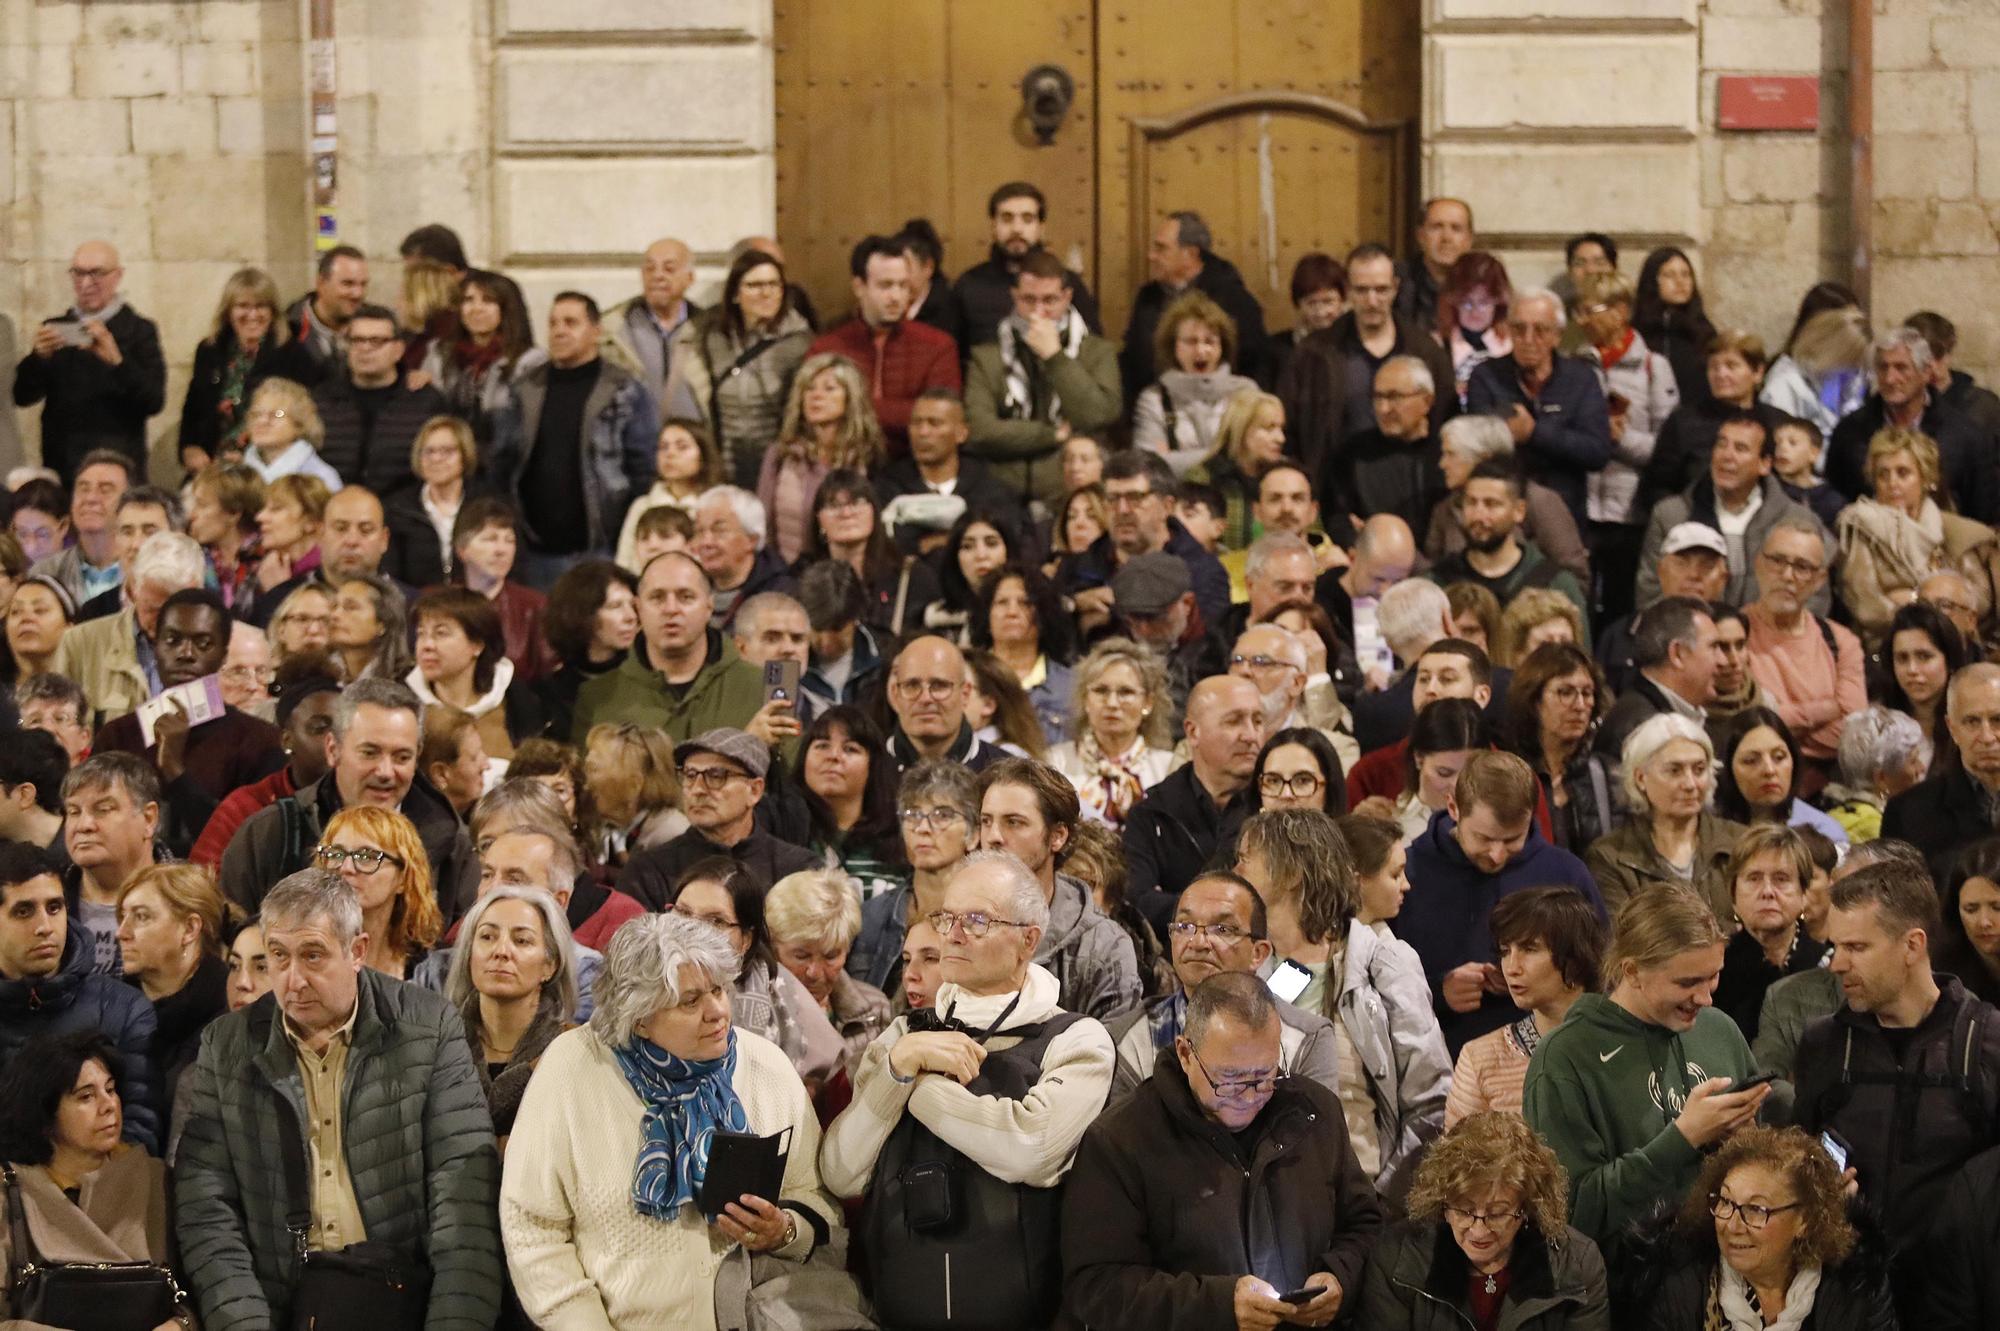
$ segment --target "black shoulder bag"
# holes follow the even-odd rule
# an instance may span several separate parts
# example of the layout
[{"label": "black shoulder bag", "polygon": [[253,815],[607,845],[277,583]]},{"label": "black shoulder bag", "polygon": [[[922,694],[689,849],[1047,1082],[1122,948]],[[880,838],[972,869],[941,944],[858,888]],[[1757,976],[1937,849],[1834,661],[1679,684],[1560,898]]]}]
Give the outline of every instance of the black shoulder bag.
[{"label": "black shoulder bag", "polygon": [[281,1113],[279,1135],[284,1158],[288,1197],[286,1227],[297,1249],[298,1272],[286,1325],[293,1331],[423,1331],[427,1315],[432,1274],[427,1264],[389,1244],[365,1241],[334,1250],[311,1250],[311,1178],[304,1141],[296,1118],[288,1110]]},{"label": "black shoulder bag", "polygon": [[150,1331],[175,1319],[186,1299],[167,1266],[150,1262],[96,1262],[44,1263],[30,1237],[17,1176],[12,1164],[0,1163],[6,1190],[11,1253],[9,1277],[14,1318],[75,1331]]}]

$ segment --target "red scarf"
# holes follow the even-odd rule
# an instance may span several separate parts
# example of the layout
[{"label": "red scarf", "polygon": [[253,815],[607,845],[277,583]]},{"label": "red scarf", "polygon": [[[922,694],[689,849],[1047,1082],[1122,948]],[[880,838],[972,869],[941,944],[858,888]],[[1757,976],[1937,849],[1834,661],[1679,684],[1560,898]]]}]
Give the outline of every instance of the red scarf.
[{"label": "red scarf", "polygon": [[1614,347],[1599,347],[1597,351],[1603,368],[1608,371],[1623,359],[1636,337],[1636,331],[1628,326],[1623,336]]}]

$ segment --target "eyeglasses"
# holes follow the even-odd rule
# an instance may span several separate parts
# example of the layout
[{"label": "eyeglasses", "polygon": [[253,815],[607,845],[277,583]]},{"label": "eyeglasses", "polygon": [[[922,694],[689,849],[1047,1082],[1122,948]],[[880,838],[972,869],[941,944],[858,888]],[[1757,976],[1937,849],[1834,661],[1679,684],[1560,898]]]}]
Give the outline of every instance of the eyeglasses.
[{"label": "eyeglasses", "polygon": [[686,909],[676,904],[670,908],[671,912],[684,918],[696,919],[713,926],[725,932],[733,931],[741,927],[737,921],[715,913],[701,913]]},{"label": "eyeglasses", "polygon": [[1281,1075],[1281,1070],[1274,1069],[1267,1073],[1224,1080],[1218,1078],[1206,1067],[1190,1040],[1188,1050],[1217,1097],[1223,1099],[1240,1099],[1273,1091]]},{"label": "eyeglasses", "polygon": [[1256,671],[1262,672],[1279,667],[1296,670],[1301,668],[1291,663],[1271,656],[1261,654],[1249,656],[1238,654],[1232,654],[1229,659],[1229,667],[1233,670],[1241,666],[1247,666]]},{"label": "eyeglasses", "polygon": [[405,867],[406,862],[403,858],[377,848],[367,847],[350,849],[337,846],[324,845],[315,849],[314,858],[327,870],[338,872],[344,863],[351,864],[357,873],[372,874],[378,871],[386,861],[400,868]]},{"label": "eyeglasses", "polygon": [[685,784],[702,786],[713,792],[721,790],[733,779],[750,779],[746,773],[728,767],[712,766],[700,768],[680,768],[680,777]]},{"label": "eyeglasses", "polygon": [[953,681],[942,679],[899,679],[892,682],[892,686],[899,696],[911,701],[927,696],[936,701],[944,701],[963,686],[962,681]]},{"label": "eyeglasses", "polygon": [[905,826],[914,829],[944,828],[955,822],[962,823],[970,822],[962,811],[954,808],[941,808],[931,809],[905,808],[900,811],[900,819]]},{"label": "eyeglasses", "polygon": [[1921,598],[1940,612],[1948,616],[1959,615],[1968,615],[1974,613],[1974,607],[1952,599],[1944,598]]},{"label": "eyeglasses", "polygon": [[1550,690],[1550,694],[1559,704],[1570,705],[1581,702],[1587,705],[1594,704],[1596,697],[1596,690],[1591,686],[1559,685]]},{"label": "eyeglasses", "polygon": [[1372,396],[1373,400],[1380,402],[1399,402],[1422,397],[1428,395],[1418,390],[1386,390],[1378,389],[1373,391]]},{"label": "eyeglasses", "polygon": [[1517,337],[1530,335],[1542,338],[1552,338],[1558,335],[1559,329],[1554,323],[1530,323],[1510,321],[1508,327],[1511,333]]},{"label": "eyeglasses", "polygon": [[956,912],[941,910],[930,913],[924,918],[941,937],[948,937],[955,928],[962,928],[966,937],[975,940],[984,939],[994,925],[1025,927],[1024,923],[992,916],[984,912]]},{"label": "eyeglasses", "polygon": [[398,336],[374,336],[350,335],[347,340],[349,346],[364,349],[380,349],[400,340]]},{"label": "eyeglasses", "polygon": [[1525,1220],[1525,1212],[1517,1210],[1506,1210],[1478,1212],[1448,1205],[1443,1208],[1443,1212],[1450,1221],[1468,1228],[1483,1224],[1491,1233]]},{"label": "eyeglasses", "polygon": [[1709,1197],[1709,1210],[1713,1218],[1724,1223],[1739,1217],[1747,1228],[1754,1231],[1760,1231],[1767,1227],[1774,1215],[1797,1209],[1803,1204],[1796,1203],[1780,1206],[1738,1203],[1717,1193]]},{"label": "eyeglasses", "polygon": [[272,673],[268,668],[245,664],[223,666],[219,673],[223,678],[239,681],[267,682],[270,678]]},{"label": "eyeglasses", "polygon": [[120,270],[115,267],[86,268],[70,267],[67,274],[73,279],[80,281],[96,281],[101,280]]},{"label": "eyeglasses", "polygon": [[1324,784],[1321,776],[1308,772],[1297,772],[1289,776],[1268,772],[1259,777],[1259,792],[1266,797],[1290,796],[1296,798],[1307,798],[1318,792]]},{"label": "eyeglasses", "polygon": [[1253,936],[1250,932],[1231,923],[1205,924],[1177,920],[1169,923],[1167,927],[1171,937],[1185,941],[1198,937],[1206,937],[1218,947],[1228,947]]},{"label": "eyeglasses", "polygon": [[1114,509],[1139,506],[1155,496],[1151,489],[1137,491],[1108,491],[1105,496],[1107,507]]},{"label": "eyeglasses", "polygon": [[1821,572],[1821,566],[1815,562],[1767,553],[1760,553],[1758,557],[1783,575],[1805,578],[1811,577]]},{"label": "eyeglasses", "polygon": [[277,421],[286,419],[287,414],[283,409],[269,408],[253,410],[247,414],[246,420],[253,423]]}]

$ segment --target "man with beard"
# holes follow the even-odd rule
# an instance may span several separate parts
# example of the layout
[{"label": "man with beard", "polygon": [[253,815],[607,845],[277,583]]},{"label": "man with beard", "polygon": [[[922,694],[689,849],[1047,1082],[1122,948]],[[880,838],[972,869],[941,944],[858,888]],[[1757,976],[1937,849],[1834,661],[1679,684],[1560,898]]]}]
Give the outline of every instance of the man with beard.
[{"label": "man with beard", "polygon": [[1749,668],[1749,624],[1745,611],[1725,604],[1711,603],[1711,616],[1716,627],[1714,695],[1705,708],[1708,734],[1720,752],[1730,723],[1736,716],[1752,707],[1773,707],[1773,703]]},{"label": "man with beard", "polygon": [[1587,622],[1587,599],[1574,574],[1560,567],[1520,533],[1527,512],[1524,479],[1509,460],[1491,459],[1478,465],[1459,496],[1461,518],[1467,537],[1467,549],[1436,564],[1429,576],[1441,585],[1464,581],[1487,588],[1505,608],[1520,591],[1532,587],[1551,587],[1570,599]]},{"label": "man with beard", "polygon": [[[957,340],[962,352],[995,339],[998,326],[1014,307],[1012,299],[1013,275],[1030,254],[1044,252],[1046,201],[1042,191],[1032,183],[1016,180],[999,186],[988,199],[992,244],[989,260],[962,272],[953,289],[962,315]],[[1064,270],[1075,309],[1092,332],[1100,331],[1097,303],[1079,274]]]},{"label": "man with beard", "polygon": [[1248,787],[1263,740],[1263,699],[1249,680],[1227,676],[1202,679],[1190,693],[1184,726],[1191,760],[1148,791],[1128,815],[1124,833],[1131,898],[1159,931],[1165,933],[1180,893],[1220,849],[1232,843],[1248,811]]},{"label": "man with beard", "polygon": [[961,389],[958,348],[949,335],[922,322],[906,318],[911,302],[908,262],[900,245],[889,236],[867,236],[855,246],[850,259],[851,283],[856,303],[855,317],[822,332],[809,347],[809,356],[829,352],[843,355],[859,367],[870,388],[875,411],[891,456],[907,456],[910,412],[918,396],[927,389]]}]

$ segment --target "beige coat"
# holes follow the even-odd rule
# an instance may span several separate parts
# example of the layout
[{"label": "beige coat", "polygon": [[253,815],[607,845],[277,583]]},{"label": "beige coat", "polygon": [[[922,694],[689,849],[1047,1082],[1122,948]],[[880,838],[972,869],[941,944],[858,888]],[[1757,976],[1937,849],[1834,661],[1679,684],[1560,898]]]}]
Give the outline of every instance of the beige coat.
[{"label": "beige coat", "polygon": [[[72,1204],[42,1166],[16,1165],[30,1238],[42,1259],[51,1262],[172,1262],[165,1164],[138,1148],[126,1146],[81,1183],[79,1202]],[[15,1318],[11,1285],[0,1299],[0,1331],[52,1331],[43,1324]],[[11,1228],[0,1217],[0,1278],[5,1278],[17,1259],[11,1248]]]},{"label": "beige coat", "polygon": [[129,605],[115,615],[74,625],[65,631],[52,658],[51,670],[76,682],[83,689],[95,718],[85,718],[97,725],[131,711],[152,695],[137,653],[137,624],[135,611]]},{"label": "beige coat", "polygon": [[1936,511],[1942,537],[1934,536],[1923,521],[1865,497],[1844,508],[1837,521],[1840,594],[1868,646],[1878,646],[1898,607],[1893,593],[1914,592],[1925,577],[1940,571],[1958,571],[1991,596],[2000,552],[1995,531],[1984,524],[1952,513],[1937,512],[1927,501],[1926,516]]}]

